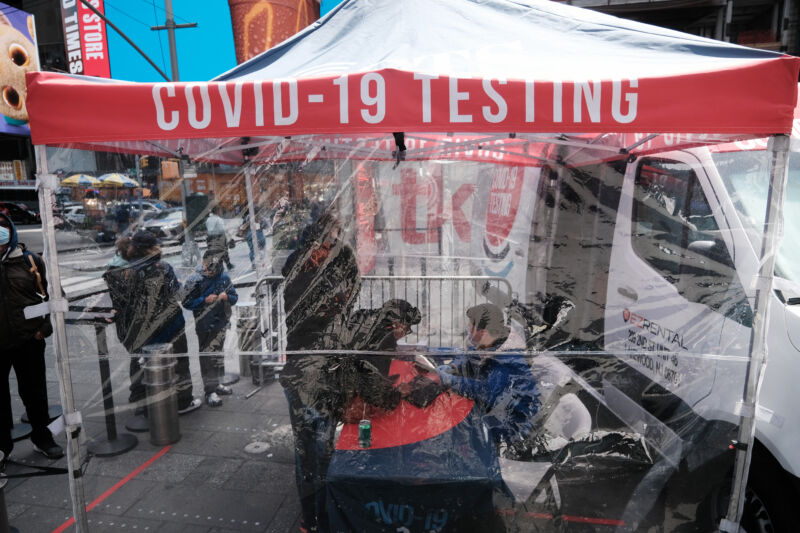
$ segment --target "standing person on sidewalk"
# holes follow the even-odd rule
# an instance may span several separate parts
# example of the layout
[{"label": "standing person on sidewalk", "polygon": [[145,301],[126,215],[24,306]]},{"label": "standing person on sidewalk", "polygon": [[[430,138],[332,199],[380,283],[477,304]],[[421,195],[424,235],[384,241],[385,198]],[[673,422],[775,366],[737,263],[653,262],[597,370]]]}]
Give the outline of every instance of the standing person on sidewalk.
[{"label": "standing person on sidewalk", "polygon": [[[130,295],[128,290],[132,272],[129,268],[130,264],[129,255],[132,239],[129,235],[118,239],[116,247],[117,252],[108,264],[107,269],[103,276],[109,290],[109,295],[112,304],[111,317],[105,319],[110,323],[114,323],[117,336],[121,341],[125,338],[128,324],[123,321],[126,317],[125,310],[130,306],[126,298]],[[144,386],[141,382],[141,374],[140,355],[133,353],[130,363],[130,376],[131,380],[129,402],[135,404],[142,402],[146,395]],[[144,407],[138,408],[138,414],[144,415]]]},{"label": "standing person on sidewalk", "polygon": [[32,428],[31,438],[33,449],[51,459],[58,459],[64,455],[63,449],[54,440],[47,426],[49,422],[45,358],[45,339],[53,332],[48,313],[33,311],[34,316],[26,318],[25,309],[42,303],[48,299],[45,264],[39,256],[27,251],[25,245],[18,242],[16,228],[8,216],[0,213],[0,340],[0,404],[0,448],[7,459],[13,448],[11,433],[13,422],[8,378],[12,366],[17,377],[19,394],[25,406]]},{"label": "standing person on sidewalk", "polygon": [[[140,354],[144,346],[151,344],[170,343],[176,360],[177,391],[178,414],[185,414],[201,406],[201,399],[192,397],[192,381],[187,353],[188,347],[185,332],[185,322],[179,302],[180,283],[175,274],[171,265],[161,260],[161,250],[155,237],[148,230],[140,230],[133,237],[128,255],[130,274],[125,300],[128,305],[124,310],[118,310],[117,320],[122,320],[127,326],[122,342],[130,354]],[[141,387],[142,369],[132,369],[131,385],[132,397],[134,388]]]},{"label": "standing person on sidewalk", "polygon": [[323,351],[345,349],[342,338],[346,323],[358,296],[361,280],[354,251],[341,236],[341,223],[332,214],[326,214],[310,226],[298,248],[289,256],[282,270],[285,279],[284,304],[287,333],[287,351],[319,350],[323,353],[289,353],[280,381],[286,393],[295,444],[296,478],[301,507],[301,527],[306,531],[327,531],[326,499],[324,482],[332,455],[336,426],[342,415],[346,395],[337,379],[338,373],[334,371],[342,359]]},{"label": "standing person on sidewalk", "polygon": [[[249,212],[245,209],[241,225],[238,227],[237,236],[244,238],[249,248],[249,257],[252,269],[256,271],[256,256],[253,238],[250,226]],[[256,218],[256,236],[259,252],[259,262],[264,257],[266,245],[266,238],[257,217]]]},{"label": "standing person on sidewalk", "polygon": [[[232,394],[231,388],[222,384],[221,379],[224,373],[224,356],[217,353],[222,352],[231,314],[231,308],[239,299],[229,275],[222,270],[222,255],[210,249],[203,255],[203,263],[186,282],[184,288],[183,306],[187,309],[192,310],[195,318],[195,326],[199,345],[201,373],[204,385],[206,404],[213,408],[223,405],[219,396]],[[204,355],[205,352],[218,352],[213,355],[209,354]]]},{"label": "standing person on sidewalk", "polygon": [[220,255],[229,271],[235,267],[230,260],[228,252],[228,238],[223,219],[219,216],[220,210],[220,206],[214,206],[205,223],[207,236],[207,250]]}]

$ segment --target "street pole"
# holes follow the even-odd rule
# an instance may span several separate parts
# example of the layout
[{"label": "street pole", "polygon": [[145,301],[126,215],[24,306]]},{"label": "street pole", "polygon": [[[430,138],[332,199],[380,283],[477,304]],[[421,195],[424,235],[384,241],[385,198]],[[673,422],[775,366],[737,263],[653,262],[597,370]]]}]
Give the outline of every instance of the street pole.
[{"label": "street pole", "polygon": [[[174,20],[172,4],[172,0],[165,0],[165,10],[166,16],[165,25],[161,26],[153,26],[150,30],[157,31],[166,30],[168,34],[168,39],[170,54],[172,81],[179,82],[179,74],[175,30],[179,29],[196,27],[198,23],[176,24]],[[188,222],[188,215],[186,203],[187,191],[187,187],[183,172],[183,160],[179,160],[179,176],[181,187],[181,196],[184,220]],[[189,240],[194,238],[193,230],[190,230],[188,224],[184,231],[183,255],[184,260],[191,251]]]},{"label": "street pole", "polygon": [[197,27],[197,23],[175,24],[172,6],[172,0],[165,0],[165,8],[166,16],[165,25],[161,26],[154,26],[150,29],[156,31],[167,30],[170,53],[172,81],[175,82],[179,81],[179,77],[175,31],[177,29],[192,28]]}]

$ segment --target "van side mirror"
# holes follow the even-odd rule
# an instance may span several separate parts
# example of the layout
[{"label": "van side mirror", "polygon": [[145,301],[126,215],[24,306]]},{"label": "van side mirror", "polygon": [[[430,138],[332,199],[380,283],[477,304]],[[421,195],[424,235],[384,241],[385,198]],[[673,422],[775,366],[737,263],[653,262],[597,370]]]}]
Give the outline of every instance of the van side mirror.
[{"label": "van side mirror", "polygon": [[689,251],[721,263],[728,264],[731,262],[728,255],[725,243],[722,240],[716,239],[714,240],[700,240],[689,243],[687,247]]}]

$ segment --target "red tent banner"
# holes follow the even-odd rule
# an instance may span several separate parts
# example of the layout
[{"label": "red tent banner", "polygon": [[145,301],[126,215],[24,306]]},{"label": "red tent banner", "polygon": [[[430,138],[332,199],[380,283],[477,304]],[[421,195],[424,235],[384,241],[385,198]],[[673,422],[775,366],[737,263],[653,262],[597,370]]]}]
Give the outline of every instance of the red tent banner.
[{"label": "red tent banner", "polygon": [[799,59],[785,56],[770,60],[743,63],[740,69],[655,79],[597,80],[561,82],[458,78],[388,70],[321,78],[197,83],[99,83],[52,73],[28,73],[28,95],[34,144],[77,142],[328,133],[407,131],[567,132],[634,132],[770,134],[791,131],[795,97]]}]

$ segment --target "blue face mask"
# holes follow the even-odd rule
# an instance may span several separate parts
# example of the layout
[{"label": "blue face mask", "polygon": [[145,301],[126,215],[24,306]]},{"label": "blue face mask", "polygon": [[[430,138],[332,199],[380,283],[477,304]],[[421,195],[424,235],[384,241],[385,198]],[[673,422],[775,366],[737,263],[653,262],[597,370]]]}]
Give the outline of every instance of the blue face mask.
[{"label": "blue face mask", "polygon": [[0,245],[5,245],[9,243],[10,239],[10,230],[2,226],[0,226]]}]

